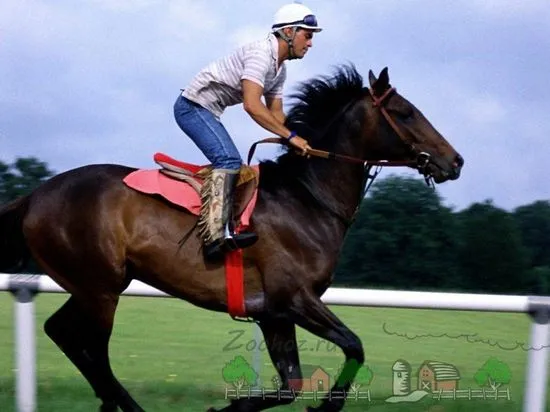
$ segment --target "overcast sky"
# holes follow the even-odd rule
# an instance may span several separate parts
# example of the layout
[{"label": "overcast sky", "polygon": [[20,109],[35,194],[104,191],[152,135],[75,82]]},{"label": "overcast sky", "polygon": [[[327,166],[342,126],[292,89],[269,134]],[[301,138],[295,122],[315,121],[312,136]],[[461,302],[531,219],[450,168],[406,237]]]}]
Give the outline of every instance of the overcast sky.
[{"label": "overcast sky", "polygon": [[[187,161],[203,164],[207,160],[175,124],[172,107],[179,92],[202,66],[248,41],[266,37],[274,11],[286,1],[218,0],[81,0],[1,0],[0,5],[0,160],[9,163],[21,156],[36,156],[58,172],[90,163],[118,163],[138,167],[154,168],[152,156],[157,150]],[[377,73],[388,65],[391,81],[398,91],[416,105],[466,159],[461,179],[437,187],[446,205],[459,209],[487,199],[508,210],[534,201],[550,199],[549,167],[550,155],[550,2],[546,0],[311,0],[303,3],[313,9],[325,30],[314,37],[313,47],[303,60],[289,62],[286,93],[290,94],[297,82],[331,71],[332,66],[352,61],[366,79],[370,68]],[[270,135],[251,120],[239,105],[228,109],[222,118],[244,157],[253,141]],[[274,157],[277,153],[273,147],[259,147],[255,161]],[[388,176],[394,170],[385,170],[381,176]]]}]

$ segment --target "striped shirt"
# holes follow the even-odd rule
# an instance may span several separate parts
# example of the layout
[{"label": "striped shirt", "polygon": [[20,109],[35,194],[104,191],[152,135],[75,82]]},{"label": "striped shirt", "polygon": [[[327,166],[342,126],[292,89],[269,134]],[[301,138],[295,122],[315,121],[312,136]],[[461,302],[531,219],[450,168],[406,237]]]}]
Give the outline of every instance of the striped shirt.
[{"label": "striped shirt", "polygon": [[278,49],[278,41],[272,33],[267,38],[244,45],[229,55],[211,63],[203,69],[193,78],[188,86],[183,90],[182,95],[209,110],[219,119],[226,107],[242,103],[243,97],[241,81],[245,79],[252,81],[263,87],[265,97],[282,98],[284,82],[286,78],[286,67],[284,63],[277,69]]}]

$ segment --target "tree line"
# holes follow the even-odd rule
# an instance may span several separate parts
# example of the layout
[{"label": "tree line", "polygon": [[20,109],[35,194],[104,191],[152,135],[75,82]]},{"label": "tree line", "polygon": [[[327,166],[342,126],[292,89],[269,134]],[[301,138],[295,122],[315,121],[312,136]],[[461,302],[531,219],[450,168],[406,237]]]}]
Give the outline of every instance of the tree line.
[{"label": "tree line", "polygon": [[473,204],[461,211],[455,211],[443,205],[440,195],[421,180],[405,177],[391,176],[374,183],[369,194],[362,202],[354,224],[348,232],[336,272],[335,283],[345,286],[416,290],[435,290],[511,294],[550,294],[550,201],[542,200],[518,207],[510,212],[496,206],[490,200]]},{"label": "tree line", "polygon": [[22,157],[16,159],[14,163],[8,164],[0,161],[0,205],[8,202],[29,193],[45,181],[54,175],[54,171],[49,169],[48,164],[34,157]]},{"label": "tree line", "polygon": [[[430,188],[420,179],[392,175],[374,183],[358,209],[354,223],[348,232],[335,273],[334,285],[341,286],[415,290],[431,290],[515,294],[550,294],[550,201],[542,200],[518,207],[510,212],[496,206],[490,200],[473,204],[459,212],[445,206],[436,189]],[[33,157],[22,157],[9,164],[0,161],[0,205],[30,192],[55,174],[45,162]],[[33,264],[27,271],[41,272]]]}]

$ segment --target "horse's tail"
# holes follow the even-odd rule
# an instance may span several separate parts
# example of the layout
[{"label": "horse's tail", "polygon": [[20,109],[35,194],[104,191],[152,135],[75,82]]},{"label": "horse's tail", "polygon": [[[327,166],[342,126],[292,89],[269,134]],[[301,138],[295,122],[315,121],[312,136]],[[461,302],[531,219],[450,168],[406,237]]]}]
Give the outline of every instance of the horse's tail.
[{"label": "horse's tail", "polygon": [[12,272],[17,272],[28,262],[30,255],[23,232],[23,220],[27,213],[29,205],[29,196],[24,196],[12,202],[0,207],[0,270]]}]

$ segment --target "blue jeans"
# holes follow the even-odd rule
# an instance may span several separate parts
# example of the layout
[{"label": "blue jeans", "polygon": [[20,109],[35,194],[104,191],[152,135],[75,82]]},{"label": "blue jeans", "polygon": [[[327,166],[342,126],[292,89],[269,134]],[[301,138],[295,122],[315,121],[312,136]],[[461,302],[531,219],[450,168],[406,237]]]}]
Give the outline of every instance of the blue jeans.
[{"label": "blue jeans", "polygon": [[188,135],[211,163],[214,169],[223,169],[238,170],[242,163],[241,157],[233,141],[225,128],[210,111],[184,97],[180,94],[174,105],[174,115],[177,123],[184,133]]}]

